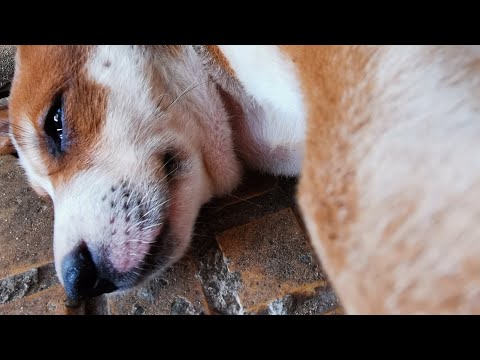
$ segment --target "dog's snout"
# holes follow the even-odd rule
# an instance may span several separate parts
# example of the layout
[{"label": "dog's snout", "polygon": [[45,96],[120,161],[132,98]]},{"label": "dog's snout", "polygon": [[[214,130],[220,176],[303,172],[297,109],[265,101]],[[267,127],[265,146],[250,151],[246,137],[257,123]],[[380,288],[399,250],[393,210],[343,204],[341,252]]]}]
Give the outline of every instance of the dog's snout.
[{"label": "dog's snout", "polygon": [[111,292],[118,288],[110,281],[99,276],[99,273],[93,260],[90,251],[84,242],[69,253],[65,257],[62,263],[62,278],[63,276],[65,290],[69,299],[75,301],[88,297],[92,297]]}]

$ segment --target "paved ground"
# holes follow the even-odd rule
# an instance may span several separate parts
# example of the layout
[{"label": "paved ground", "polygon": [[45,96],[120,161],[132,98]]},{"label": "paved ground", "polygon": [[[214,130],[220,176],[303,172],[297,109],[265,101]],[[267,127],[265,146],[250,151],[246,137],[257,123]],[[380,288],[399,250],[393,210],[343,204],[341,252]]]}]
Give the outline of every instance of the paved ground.
[{"label": "paved ground", "polygon": [[[251,174],[235,194],[209,203],[203,209],[195,230],[196,237],[189,253],[181,262],[143,287],[122,295],[108,295],[97,298],[71,313],[88,314],[332,314],[343,313],[335,296],[313,254],[298,216],[293,197],[295,181]],[[53,210],[50,204],[37,197],[27,184],[22,171],[13,156],[3,156],[0,160],[0,314],[64,314],[70,312],[64,305],[65,295],[56,277],[53,266],[52,239]]]}]

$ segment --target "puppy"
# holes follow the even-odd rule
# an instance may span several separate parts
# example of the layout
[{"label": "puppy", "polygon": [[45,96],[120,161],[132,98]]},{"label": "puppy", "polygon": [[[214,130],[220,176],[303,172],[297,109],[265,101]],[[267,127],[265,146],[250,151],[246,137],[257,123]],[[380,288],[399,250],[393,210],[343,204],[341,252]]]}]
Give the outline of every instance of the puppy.
[{"label": "puppy", "polygon": [[2,152],[14,147],[32,185],[40,195],[51,197],[55,208],[54,245],[56,271],[69,297],[75,299],[131,288],[177,261],[187,249],[198,210],[209,198],[230,192],[239,183],[244,166],[278,175],[301,176],[298,198],[312,242],[348,313],[478,313],[480,308],[478,223],[480,212],[475,200],[479,182],[480,164],[476,151],[480,133],[476,100],[480,87],[478,50],[470,47],[268,46],[24,46],[18,48],[8,114],[3,111],[4,121],[10,122],[10,137],[2,139]]}]

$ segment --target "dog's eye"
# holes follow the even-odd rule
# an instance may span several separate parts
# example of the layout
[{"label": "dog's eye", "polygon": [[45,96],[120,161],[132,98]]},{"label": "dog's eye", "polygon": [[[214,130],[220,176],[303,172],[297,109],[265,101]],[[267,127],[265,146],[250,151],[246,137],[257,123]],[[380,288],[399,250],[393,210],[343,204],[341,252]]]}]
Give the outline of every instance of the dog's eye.
[{"label": "dog's eye", "polygon": [[170,152],[167,152],[164,156],[164,166],[165,172],[167,179],[171,179],[175,174],[178,170],[179,166],[179,162],[177,157],[176,157],[174,153]]},{"label": "dog's eye", "polygon": [[63,126],[64,122],[64,114],[62,100],[59,96],[54,102],[47,115],[44,122],[44,130],[47,137],[47,143],[49,150],[53,155],[57,155],[63,152],[64,132]]}]

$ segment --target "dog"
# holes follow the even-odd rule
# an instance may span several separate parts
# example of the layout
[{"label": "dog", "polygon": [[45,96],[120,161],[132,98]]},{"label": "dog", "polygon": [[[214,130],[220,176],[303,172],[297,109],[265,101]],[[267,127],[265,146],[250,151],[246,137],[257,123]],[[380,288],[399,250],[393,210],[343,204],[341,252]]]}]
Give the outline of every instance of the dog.
[{"label": "dog", "polygon": [[10,135],[0,138],[0,152],[5,153],[15,150],[31,184],[38,194],[52,199],[55,208],[54,249],[56,272],[69,297],[74,300],[132,288],[159,271],[166,269],[182,257],[191,240],[194,223],[201,206],[212,197],[231,192],[240,182],[245,167],[281,176],[299,176],[298,201],[311,241],[348,314],[480,313],[480,230],[480,206],[475,196],[480,192],[480,105],[480,64],[478,47],[457,46],[104,46],[19,46],[9,106],[1,112],[3,128],[7,123]]}]

